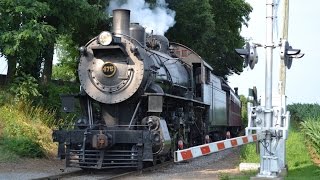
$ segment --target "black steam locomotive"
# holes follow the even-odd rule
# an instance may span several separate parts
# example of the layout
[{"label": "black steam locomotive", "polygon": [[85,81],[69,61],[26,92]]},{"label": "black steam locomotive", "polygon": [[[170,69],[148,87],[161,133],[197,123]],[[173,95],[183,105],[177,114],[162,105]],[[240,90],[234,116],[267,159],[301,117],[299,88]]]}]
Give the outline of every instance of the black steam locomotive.
[{"label": "black steam locomotive", "polygon": [[113,33],[105,31],[79,49],[81,54],[78,70],[81,87],[80,94],[63,96],[63,109],[69,113],[73,108],[73,100],[79,100],[82,112],[82,116],[76,121],[74,128],[67,130],[56,130],[53,134],[54,141],[59,143],[58,155],[66,160],[66,167],[93,168],[97,169],[110,168],[126,168],[131,167],[140,169],[145,165],[164,161],[171,158],[176,150],[226,138],[226,133],[237,134],[241,125],[240,108],[240,100],[236,93],[223,80],[212,73],[213,69],[198,55],[194,51],[183,45],[169,42],[166,37],[158,35],[146,35],[144,28],[138,24],[130,22],[130,10],[118,9],[113,12]]}]

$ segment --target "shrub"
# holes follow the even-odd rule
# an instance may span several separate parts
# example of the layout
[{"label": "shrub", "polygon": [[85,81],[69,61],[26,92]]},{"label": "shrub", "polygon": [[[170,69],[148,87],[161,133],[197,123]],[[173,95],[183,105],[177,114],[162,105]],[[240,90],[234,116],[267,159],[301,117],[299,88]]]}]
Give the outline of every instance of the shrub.
[{"label": "shrub", "polygon": [[244,127],[247,127],[248,123],[248,118],[247,105],[248,101],[246,97],[244,95],[240,95],[241,107],[242,105],[241,110],[241,116],[242,122]]},{"label": "shrub", "polygon": [[67,82],[63,82],[55,81],[56,82],[51,82],[47,85],[41,86],[40,90],[41,94],[45,97],[41,100],[40,104],[44,106],[49,109],[59,110],[61,108],[61,104],[60,95],[63,94],[74,94],[79,92],[79,85],[76,83]]},{"label": "shrub", "polygon": [[33,157],[31,158],[38,157],[44,157],[45,155],[45,153],[42,148],[41,145],[28,137],[23,137],[19,136],[16,138],[5,138],[3,139],[3,143],[7,149],[11,151],[16,153],[18,155],[24,157]]},{"label": "shrub", "polygon": [[[65,94],[75,94],[79,92],[79,86],[78,84],[74,82],[70,82],[54,81],[45,86],[40,87],[40,92],[42,93],[44,98],[42,98],[40,102],[37,104],[39,104],[47,109],[48,109],[55,114],[55,119],[48,119],[46,124],[48,124],[50,128],[51,127],[58,127],[64,125],[69,124],[74,121],[73,120],[77,113],[71,113],[67,114],[61,112],[61,102],[60,95]],[[80,107],[77,108],[80,109]]]},{"label": "shrub", "polygon": [[57,148],[52,139],[52,129],[67,124],[71,124],[74,116],[73,114],[69,115],[60,113],[60,109],[61,105],[60,100],[60,94],[78,92],[78,87],[77,83],[69,83],[69,85],[49,83],[48,85],[43,86],[39,86],[37,81],[31,75],[22,74],[22,76],[16,78],[12,84],[8,87],[8,91],[4,90],[0,92],[0,140],[3,151],[11,151],[20,156],[27,157],[37,157],[50,156],[55,153]]},{"label": "shrub", "polygon": [[9,89],[10,92],[14,95],[15,95],[15,99],[16,101],[23,100],[29,100],[37,97],[41,97],[41,95],[38,90],[38,84],[36,79],[30,75],[28,75],[24,73],[22,73],[22,75],[18,77],[15,78]]},{"label": "shrub", "polygon": [[9,104],[12,103],[13,99],[13,96],[11,94],[7,93],[7,90],[5,89],[2,91],[0,91],[0,106],[2,106],[9,103]]}]

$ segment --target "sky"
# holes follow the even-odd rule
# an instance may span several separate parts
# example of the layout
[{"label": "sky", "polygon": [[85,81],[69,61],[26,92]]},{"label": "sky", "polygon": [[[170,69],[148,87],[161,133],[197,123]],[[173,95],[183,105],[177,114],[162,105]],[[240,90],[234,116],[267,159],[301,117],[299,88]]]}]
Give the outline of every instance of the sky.
[{"label": "sky", "polygon": [[[320,22],[318,19],[320,16],[320,0],[308,0],[304,1],[300,0],[290,0],[289,29],[289,34],[288,41],[293,48],[301,49],[305,56],[301,59],[294,60],[291,69],[287,71],[287,77],[286,92],[288,103],[316,103],[320,104],[320,84],[317,78],[317,72],[320,71],[320,51],[317,49],[320,38]],[[257,87],[259,96],[264,94],[265,80],[265,52],[264,48],[258,48],[259,61],[253,70],[247,68],[239,75],[233,75],[229,77],[230,86],[239,88],[239,94],[248,95],[248,88]],[[252,41],[256,43],[265,44],[265,30],[266,0],[245,0],[253,7],[253,11],[250,15],[249,28],[243,27],[241,34],[246,38],[252,39]],[[279,48],[274,50],[273,67],[273,96],[278,91],[279,69],[280,56],[279,53]],[[282,23],[281,16],[282,7],[278,7],[277,20],[277,25],[274,30],[274,43],[279,43]],[[0,62],[0,74],[6,74],[7,66],[5,60],[1,59]]]},{"label": "sky", "polygon": [[[304,1],[298,0],[289,0],[289,26],[288,41],[291,46],[296,49],[300,49],[306,55],[300,59],[294,59],[291,69],[287,70],[287,76],[286,89],[287,101],[289,104],[296,103],[316,103],[320,104],[320,84],[317,78],[320,65],[320,51],[317,50],[320,37],[320,22],[318,19],[320,16],[320,0],[308,0]],[[229,77],[229,82],[232,87],[239,87],[239,94],[248,95],[248,88],[257,87],[258,91],[258,96],[264,95],[265,91],[265,49],[262,47],[258,49],[259,60],[254,69],[252,70],[247,68],[239,75],[233,75]],[[248,28],[242,28],[241,35],[252,40],[253,42],[265,44],[266,38],[265,32],[266,26],[266,0],[245,0],[253,7],[253,11],[250,15],[250,19]],[[280,53],[279,48],[274,49],[273,68],[273,96],[275,96],[278,90]],[[281,18],[282,14],[282,8],[281,5],[278,9],[277,18],[277,25],[274,30],[274,43],[279,44],[282,26],[282,22]]]}]

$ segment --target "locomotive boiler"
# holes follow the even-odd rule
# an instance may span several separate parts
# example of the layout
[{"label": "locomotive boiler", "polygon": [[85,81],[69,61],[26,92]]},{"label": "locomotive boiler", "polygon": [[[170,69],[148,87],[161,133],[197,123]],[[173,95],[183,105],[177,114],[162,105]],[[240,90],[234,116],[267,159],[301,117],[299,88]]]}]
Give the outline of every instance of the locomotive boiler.
[{"label": "locomotive boiler", "polygon": [[241,126],[240,111],[240,99],[224,80],[213,74],[214,69],[192,50],[182,44],[170,42],[163,36],[144,33],[145,29],[137,23],[130,23],[130,10],[118,9],[113,11],[113,32],[103,31],[84,46],[79,49],[81,56],[79,61],[78,72],[81,88],[79,94],[62,96],[64,112],[71,112],[74,108],[74,101],[78,99],[82,115],[76,121],[73,128],[56,130],[52,133],[54,141],[59,143],[58,155],[66,160],[66,167],[93,168],[97,169],[110,168],[126,168],[130,167],[140,169],[145,165],[150,165],[170,159],[176,150],[201,144],[211,141],[223,139],[228,131],[235,135]]}]

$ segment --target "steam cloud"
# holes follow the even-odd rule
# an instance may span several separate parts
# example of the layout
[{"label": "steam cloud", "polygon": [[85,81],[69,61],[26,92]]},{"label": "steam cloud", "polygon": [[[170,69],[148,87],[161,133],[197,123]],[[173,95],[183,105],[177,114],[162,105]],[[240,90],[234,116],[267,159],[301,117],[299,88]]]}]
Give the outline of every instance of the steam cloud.
[{"label": "steam cloud", "polygon": [[112,14],[112,10],[117,9],[127,9],[131,10],[131,14],[130,12],[131,17],[130,22],[137,23],[141,25],[146,28],[146,32],[150,34],[153,29],[153,34],[162,35],[171,27],[175,24],[175,20],[174,19],[175,15],[175,11],[168,9],[165,0],[157,0],[157,3],[155,8],[151,9],[149,3],[147,3],[143,0],[125,0],[127,1],[112,0],[110,3],[108,10],[109,13]]}]

